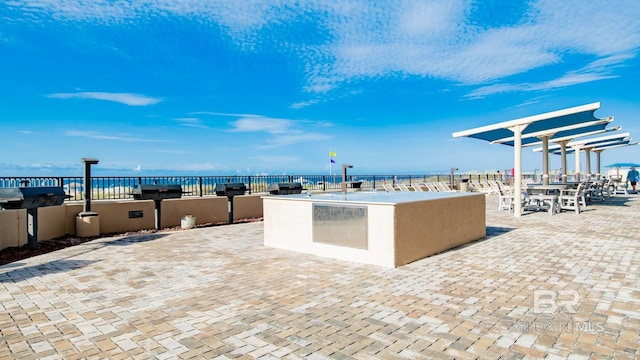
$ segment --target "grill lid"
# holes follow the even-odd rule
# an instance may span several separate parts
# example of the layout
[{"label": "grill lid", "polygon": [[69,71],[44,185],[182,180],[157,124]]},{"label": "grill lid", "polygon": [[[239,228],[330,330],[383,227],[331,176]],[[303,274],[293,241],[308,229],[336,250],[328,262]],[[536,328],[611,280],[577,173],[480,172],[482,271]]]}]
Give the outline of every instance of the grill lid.
[{"label": "grill lid", "polygon": [[0,206],[4,209],[25,209],[61,205],[65,199],[70,198],[70,196],[66,195],[62,187],[21,187],[19,188],[0,188]]},{"label": "grill lid", "polygon": [[138,185],[133,189],[132,194],[136,200],[159,200],[181,198],[183,192],[181,185],[175,185],[163,184],[159,185],[156,184],[152,185]]},{"label": "grill lid", "polygon": [[294,182],[290,183],[273,183],[269,185],[268,190],[270,194],[275,195],[301,194],[302,190],[302,184],[298,182]]},{"label": "grill lid", "polygon": [[230,197],[228,196],[244,195],[246,191],[246,185],[243,183],[217,183],[216,186],[216,196],[225,196]]}]

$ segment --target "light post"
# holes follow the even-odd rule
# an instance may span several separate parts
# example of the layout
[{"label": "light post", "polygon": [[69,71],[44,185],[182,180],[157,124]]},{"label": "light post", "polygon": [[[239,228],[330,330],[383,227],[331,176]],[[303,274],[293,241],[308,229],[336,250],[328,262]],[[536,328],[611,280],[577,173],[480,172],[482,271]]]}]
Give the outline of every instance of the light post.
[{"label": "light post", "polygon": [[452,167],[450,170],[450,185],[453,190],[455,188],[454,177],[454,172],[459,170],[457,169],[459,168]]},{"label": "light post", "polygon": [[342,164],[342,181],[341,186],[342,192],[346,193],[347,191],[347,169],[349,168],[353,168],[353,166],[349,164]]},{"label": "light post", "polygon": [[91,165],[98,164],[99,160],[92,158],[82,158],[81,160],[84,165],[84,204],[83,211],[78,214],[76,218],[76,235],[81,237],[98,236],[100,233],[99,220],[99,216],[97,212],[91,211],[91,198],[92,194],[91,173]]}]

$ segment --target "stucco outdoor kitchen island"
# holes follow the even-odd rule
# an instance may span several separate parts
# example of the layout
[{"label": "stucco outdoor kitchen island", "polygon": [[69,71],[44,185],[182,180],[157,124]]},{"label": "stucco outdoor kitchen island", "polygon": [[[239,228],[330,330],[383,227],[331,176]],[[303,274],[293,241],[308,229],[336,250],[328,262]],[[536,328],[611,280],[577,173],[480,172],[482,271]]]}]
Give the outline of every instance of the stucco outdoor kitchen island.
[{"label": "stucco outdoor kitchen island", "polygon": [[344,260],[390,267],[397,267],[485,237],[486,233],[485,194],[462,192],[364,192],[263,196],[264,232],[264,246]]}]

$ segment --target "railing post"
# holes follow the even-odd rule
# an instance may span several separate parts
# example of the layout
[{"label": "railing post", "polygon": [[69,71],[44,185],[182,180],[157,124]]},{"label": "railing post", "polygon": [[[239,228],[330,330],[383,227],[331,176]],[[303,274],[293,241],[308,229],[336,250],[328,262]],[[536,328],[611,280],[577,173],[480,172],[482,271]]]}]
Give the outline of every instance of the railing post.
[{"label": "railing post", "polygon": [[252,188],[251,183],[252,185],[251,176],[248,176],[248,182],[249,194],[252,194]]},{"label": "railing post", "polygon": [[322,177],[323,191],[326,191],[326,178],[324,174]]},{"label": "railing post", "polygon": [[198,179],[199,183],[199,194],[201,198],[203,195],[203,179],[201,175]]},{"label": "railing post", "polygon": [[375,189],[376,189],[376,179],[375,175],[373,176],[372,177],[372,188]]}]

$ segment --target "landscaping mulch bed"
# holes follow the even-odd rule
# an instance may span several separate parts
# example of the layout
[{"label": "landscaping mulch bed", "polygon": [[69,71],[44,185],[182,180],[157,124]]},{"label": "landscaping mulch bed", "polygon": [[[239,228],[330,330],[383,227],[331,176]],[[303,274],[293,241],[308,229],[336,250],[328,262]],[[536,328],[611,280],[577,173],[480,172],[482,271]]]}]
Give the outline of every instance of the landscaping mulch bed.
[{"label": "landscaping mulch bed", "polygon": [[[167,228],[158,230],[154,229],[144,230],[115,234],[108,234],[95,237],[83,237],[67,236],[55,239],[43,241],[38,241],[38,249],[29,249],[27,244],[21,247],[11,247],[0,250],[0,265],[3,265],[39,255],[44,254],[80,244],[100,238],[115,236],[127,236],[146,235],[154,233],[162,232],[183,231],[179,225],[175,227]],[[237,220],[233,223],[242,223],[262,221],[262,218],[246,219]],[[207,224],[198,224],[196,228],[208,227],[225,225],[227,224],[217,224],[209,223]]]}]

